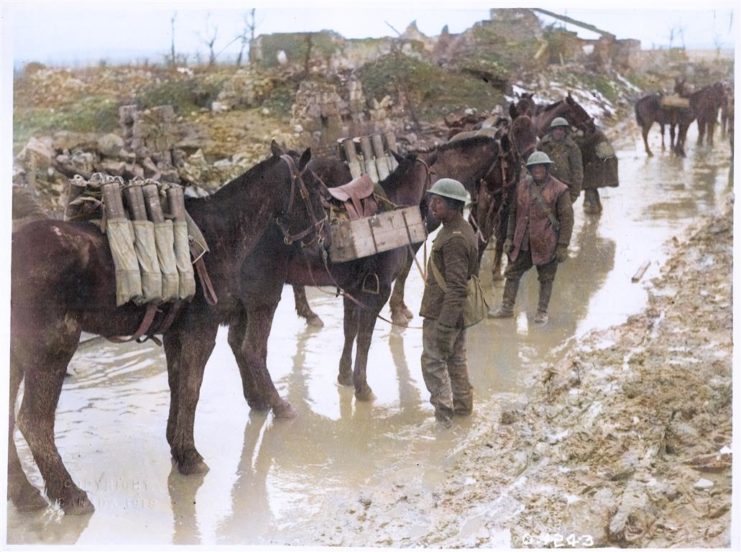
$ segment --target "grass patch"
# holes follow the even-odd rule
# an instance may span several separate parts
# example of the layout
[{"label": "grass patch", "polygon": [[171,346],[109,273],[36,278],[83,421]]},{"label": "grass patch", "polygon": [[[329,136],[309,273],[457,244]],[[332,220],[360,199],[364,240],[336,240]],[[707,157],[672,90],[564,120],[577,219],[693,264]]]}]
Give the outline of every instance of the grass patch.
[{"label": "grass patch", "polygon": [[92,96],[85,98],[74,104],[63,108],[18,108],[14,109],[13,132],[13,150],[16,155],[32,136],[50,135],[61,130],[76,132],[91,132],[103,134],[115,131],[119,128],[118,102],[110,98]]}]

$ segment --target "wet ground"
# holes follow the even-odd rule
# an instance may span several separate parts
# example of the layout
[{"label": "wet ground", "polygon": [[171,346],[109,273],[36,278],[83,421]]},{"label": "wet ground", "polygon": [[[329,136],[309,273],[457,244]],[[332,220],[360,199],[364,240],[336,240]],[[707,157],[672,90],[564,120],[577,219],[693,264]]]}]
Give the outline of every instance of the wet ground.
[{"label": "wet ground", "polygon": [[[423,509],[406,507],[404,499],[387,518],[388,538],[362,532],[362,521],[382,488],[410,488],[409,502],[421,496],[434,500],[450,470],[467,446],[499,412],[502,405],[526,399],[535,371],[560,360],[587,332],[620,324],[645,307],[648,295],[643,283],[631,284],[631,277],[646,260],[651,263],[642,281],[655,277],[668,254],[667,242],[700,216],[716,211],[728,193],[729,153],[727,143],[719,139],[715,149],[697,148],[692,128],[686,160],[663,153],[654,133],[654,158],[645,157],[638,133],[630,126],[615,144],[620,162],[620,187],[601,191],[605,211],[598,217],[583,215],[579,199],[570,259],[559,268],[550,309],[551,320],[545,328],[530,326],[537,299],[536,274],[527,274],[520,289],[515,321],[486,321],[468,332],[469,365],[476,396],[475,413],[446,432],[435,425],[420,370],[421,335],[419,318],[405,331],[378,321],[367,376],[377,398],[373,403],[356,402],[351,389],[337,386],[336,375],[342,340],[341,300],[312,289],[309,298],[326,325],[320,330],[310,329],[294,315],[291,289],[286,288],[269,345],[268,364],[279,391],[299,411],[296,420],[276,423],[269,414],[251,413],[242,397],[238,372],[223,331],[207,367],[196,422],[196,443],[211,469],[204,477],[183,477],[173,471],[164,434],[169,399],[163,354],[155,345],[117,345],[96,340],[82,346],[75,357],[57,411],[57,444],[70,472],[97,507],[92,516],[65,516],[53,508],[38,514],[21,514],[8,504],[8,543],[74,543],[83,545],[252,544],[334,544],[350,546],[378,546],[410,542],[434,529]],[[416,311],[421,295],[421,277],[413,270],[407,289],[408,304]],[[15,439],[35,484],[42,485],[21,438]],[[487,263],[482,271],[494,305],[501,299],[501,284],[491,287]],[[489,535],[488,545],[510,546],[510,534]],[[473,517],[461,533],[475,535],[479,526]],[[501,503],[502,516],[512,515],[510,505]]]}]

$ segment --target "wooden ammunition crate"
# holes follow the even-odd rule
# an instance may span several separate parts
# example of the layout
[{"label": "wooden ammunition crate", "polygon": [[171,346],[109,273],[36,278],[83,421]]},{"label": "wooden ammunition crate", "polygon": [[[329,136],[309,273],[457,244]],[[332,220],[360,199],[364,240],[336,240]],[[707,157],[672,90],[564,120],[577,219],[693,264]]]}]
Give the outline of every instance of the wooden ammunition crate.
[{"label": "wooden ammunition crate", "polygon": [[689,108],[689,99],[681,97],[677,95],[670,95],[668,96],[662,96],[660,100],[660,106],[666,108]]},{"label": "wooden ammunition crate", "polygon": [[331,242],[329,254],[332,262],[344,262],[405,246],[409,243],[418,243],[424,241],[427,236],[426,229],[418,206],[412,206],[382,213],[369,217],[339,222],[330,226]]}]

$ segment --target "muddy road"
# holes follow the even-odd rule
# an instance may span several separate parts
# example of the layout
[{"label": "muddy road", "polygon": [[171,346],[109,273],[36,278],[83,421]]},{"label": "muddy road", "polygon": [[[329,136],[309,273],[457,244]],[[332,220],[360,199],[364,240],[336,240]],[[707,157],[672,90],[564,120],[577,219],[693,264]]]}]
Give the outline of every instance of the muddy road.
[{"label": "muddy road", "polygon": [[[502,546],[522,545],[508,529],[483,531],[483,519],[451,510],[448,522],[440,526],[442,514],[429,515],[447,493],[452,469],[475,440],[498,426],[505,406],[527,402],[533,380],[544,368],[561,360],[588,333],[620,324],[647,307],[647,282],[658,275],[669,252],[668,244],[690,224],[720,208],[729,193],[729,147],[718,135],[715,150],[695,147],[694,125],[690,132],[686,160],[662,153],[655,128],[652,134],[655,158],[646,158],[638,132],[631,125],[615,143],[620,163],[620,188],[601,190],[604,212],[599,216],[585,216],[579,199],[569,260],[559,268],[550,309],[550,322],[543,329],[531,325],[537,301],[536,272],[527,273],[519,290],[515,320],[483,322],[468,333],[468,356],[475,397],[474,416],[457,420],[451,430],[440,430],[434,421],[420,370],[421,322],[417,317],[405,331],[378,321],[370,354],[368,380],[377,398],[369,404],[355,401],[352,389],[338,386],[336,376],[342,341],[342,303],[328,290],[309,290],[310,301],[326,325],[320,330],[307,328],[294,314],[291,289],[285,288],[269,345],[268,364],[279,391],[299,411],[296,420],[275,422],[271,415],[250,412],[242,396],[239,374],[222,330],[206,370],[196,421],[196,442],[211,470],[203,477],[182,477],[172,468],[165,432],[169,398],[163,353],[156,345],[118,345],[97,340],[82,346],[72,362],[58,408],[56,429],[58,447],[78,485],[87,491],[97,510],[88,517],[63,516],[57,508],[34,514],[19,513],[8,503],[7,538],[8,543],[106,545],[246,544],[377,546],[431,545]],[[519,506],[505,497],[482,506],[488,519],[512,517]],[[417,312],[423,283],[415,268],[407,285],[407,303]],[[492,286],[488,253],[481,273],[493,306],[501,301],[502,285]],[[42,484],[23,440],[15,434],[21,456],[35,484]],[[651,263],[641,283],[631,283],[631,277],[646,260]],[[478,481],[465,479],[460,485],[475,490]],[[429,537],[439,528],[440,539]]]}]

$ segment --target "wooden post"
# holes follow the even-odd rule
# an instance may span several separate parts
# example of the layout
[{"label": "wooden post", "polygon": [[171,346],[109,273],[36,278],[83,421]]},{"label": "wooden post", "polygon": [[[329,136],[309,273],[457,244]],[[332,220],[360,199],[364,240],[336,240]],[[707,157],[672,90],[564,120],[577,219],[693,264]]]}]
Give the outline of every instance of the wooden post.
[{"label": "wooden post", "polygon": [[379,179],[382,181],[386,179],[390,172],[386,156],[384,151],[383,140],[381,134],[374,134],[372,137],[372,144],[375,155],[375,161]]},{"label": "wooden post", "polygon": [[647,260],[642,264],[636,272],[631,279],[631,283],[636,283],[640,281],[640,280],[643,276],[650,265],[650,261]]},{"label": "wooden post", "polygon": [[369,136],[361,136],[360,141],[361,149],[364,160],[365,172],[376,184],[379,180],[378,173],[376,169],[370,138]]}]

